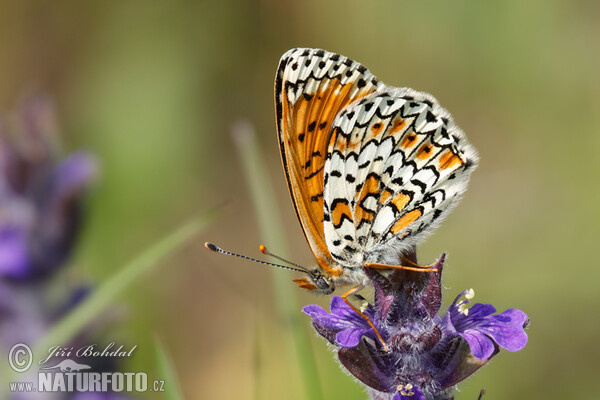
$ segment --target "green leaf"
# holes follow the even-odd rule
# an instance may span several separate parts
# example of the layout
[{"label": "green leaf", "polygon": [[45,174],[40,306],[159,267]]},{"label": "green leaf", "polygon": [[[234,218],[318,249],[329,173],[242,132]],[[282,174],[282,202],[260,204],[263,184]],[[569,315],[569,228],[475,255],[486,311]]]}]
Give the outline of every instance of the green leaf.
[{"label": "green leaf", "polygon": [[216,217],[216,210],[212,210],[188,223],[165,237],[120,269],[100,286],[92,292],[90,296],[51,328],[33,347],[33,354],[45,354],[50,347],[58,344],[63,345],[67,343],[89,323],[94,320],[122,293],[134,284],[145,274],[158,265],[164,258],[182,245],[186,240],[206,227]]},{"label": "green leaf", "polygon": [[[261,236],[270,248],[277,249],[277,254],[287,259],[287,254],[284,229],[275,199],[275,194],[270,182],[263,156],[255,136],[253,127],[248,121],[241,121],[233,126],[233,136],[239,156],[242,162],[243,171],[251,194],[253,206],[258,220]],[[272,278],[275,301],[279,315],[290,334],[289,339],[298,359],[306,398],[313,400],[323,399],[321,384],[313,351],[311,347],[307,324],[302,323],[300,316],[300,308],[295,290],[291,290],[290,276],[274,268]]]},{"label": "green leaf", "polygon": [[164,381],[165,398],[168,400],[182,400],[183,398],[179,381],[170,356],[159,337],[157,336],[155,340],[155,353],[159,374],[159,379]]}]

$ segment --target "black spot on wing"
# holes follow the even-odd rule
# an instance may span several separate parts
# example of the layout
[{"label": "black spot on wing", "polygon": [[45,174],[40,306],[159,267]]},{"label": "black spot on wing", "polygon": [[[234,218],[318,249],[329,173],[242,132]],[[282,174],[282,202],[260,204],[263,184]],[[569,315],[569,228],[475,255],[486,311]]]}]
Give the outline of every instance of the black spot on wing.
[{"label": "black spot on wing", "polygon": [[427,123],[428,122],[433,122],[437,121],[437,117],[432,112],[428,110],[426,116]]},{"label": "black spot on wing", "polygon": [[366,161],[362,164],[358,166],[359,169],[363,169],[367,167],[370,163],[372,161],[368,160]]},{"label": "black spot on wing", "polygon": [[305,175],[305,180],[306,180],[310,179],[318,174],[322,171],[324,167],[323,166],[317,170],[306,176]]},{"label": "black spot on wing", "polygon": [[404,185],[404,181],[403,181],[402,177],[398,177],[394,179],[390,182],[396,185],[402,186]]},{"label": "black spot on wing", "polygon": [[350,245],[348,245],[344,247],[343,251],[351,254],[355,254],[357,251],[358,250]]},{"label": "black spot on wing", "polygon": [[421,190],[421,192],[425,192],[426,188],[427,190],[427,185],[423,182],[417,179],[412,179],[410,182],[414,185],[419,187]]}]

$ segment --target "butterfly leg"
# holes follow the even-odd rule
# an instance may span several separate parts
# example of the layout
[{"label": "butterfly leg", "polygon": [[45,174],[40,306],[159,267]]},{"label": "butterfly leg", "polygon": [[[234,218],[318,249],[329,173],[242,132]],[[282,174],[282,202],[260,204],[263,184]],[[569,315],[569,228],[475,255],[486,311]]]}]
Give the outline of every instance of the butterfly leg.
[{"label": "butterfly leg", "polygon": [[421,265],[412,260],[408,257],[406,256],[402,256],[401,260],[403,264],[406,264],[410,266],[415,267],[422,269],[432,269],[435,271],[427,271],[430,272],[437,272],[437,269],[433,268],[432,265],[434,264],[428,265]]},{"label": "butterfly leg", "polygon": [[419,272],[438,272],[438,269],[432,267],[428,265],[427,266],[423,266],[416,264],[409,260],[403,260],[415,266],[394,265],[375,263],[365,263],[363,267],[378,270],[384,270],[395,269],[412,271]]},{"label": "butterfly leg", "polygon": [[387,345],[381,336],[379,332],[370,319],[370,318],[353,305],[348,299],[349,296],[361,290],[363,287],[359,285],[351,289],[346,292],[341,296],[348,306],[352,308],[356,313],[366,320],[369,325],[373,330],[381,343],[385,352],[389,351]]}]

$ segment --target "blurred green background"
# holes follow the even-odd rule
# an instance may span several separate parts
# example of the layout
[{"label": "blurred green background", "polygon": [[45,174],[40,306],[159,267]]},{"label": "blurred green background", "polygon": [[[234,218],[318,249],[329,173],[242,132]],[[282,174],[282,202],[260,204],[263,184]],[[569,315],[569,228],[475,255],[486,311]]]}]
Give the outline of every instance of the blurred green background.
[{"label": "blurred green background", "polygon": [[[329,299],[299,292],[287,271],[275,271],[205,251],[202,244],[206,239],[248,255],[258,255],[257,246],[266,239],[260,234],[242,167],[230,134],[231,124],[244,117],[254,125],[280,211],[273,211],[272,220],[283,219],[291,259],[307,266],[314,262],[291,207],[280,163],[274,123],[273,80],[279,57],[292,46],[321,47],[360,61],[386,83],[431,92],[448,108],[480,153],[481,162],[462,203],[420,250],[420,261],[431,262],[443,251],[449,254],[445,275],[446,305],[463,289],[475,287],[476,301],[493,303],[500,309],[521,308],[531,317],[528,347],[516,354],[504,352],[460,386],[457,399],[475,399],[482,387],[488,392],[484,399],[595,398],[598,372],[600,321],[598,314],[600,273],[596,252],[599,241],[600,103],[600,3],[593,1],[540,0],[491,2],[461,1],[234,1],[164,2],[112,1],[98,2],[60,1],[0,1],[0,110],[6,114],[25,93],[42,91],[54,97],[61,122],[65,152],[84,147],[97,154],[103,168],[100,181],[90,198],[88,222],[71,267],[72,276],[103,282],[134,256],[175,227],[219,204],[222,212],[213,225],[140,281],[121,299],[122,321],[105,328],[105,338],[139,345],[135,356],[126,369],[146,371],[157,379],[152,345],[157,334],[170,352],[186,399],[305,399],[310,391],[299,370],[297,354],[290,347],[289,330],[278,315],[270,281],[276,276],[278,287],[301,305],[317,302],[325,306]],[[364,399],[360,387],[340,370],[322,341],[309,332],[324,399]],[[290,310],[306,329],[310,321],[298,311]]]}]

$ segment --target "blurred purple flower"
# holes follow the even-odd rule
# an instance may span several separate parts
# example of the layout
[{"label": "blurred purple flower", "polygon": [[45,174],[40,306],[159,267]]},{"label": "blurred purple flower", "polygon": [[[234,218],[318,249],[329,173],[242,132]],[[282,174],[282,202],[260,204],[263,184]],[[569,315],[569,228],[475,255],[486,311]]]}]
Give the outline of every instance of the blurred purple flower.
[{"label": "blurred purple flower", "polygon": [[[52,283],[56,281],[51,279],[60,268],[65,265],[73,248],[80,228],[83,198],[96,174],[96,162],[92,156],[84,152],[73,153],[60,161],[57,157],[56,132],[53,110],[48,99],[37,97],[25,102],[19,113],[19,123],[10,136],[0,124],[0,347],[7,349],[16,343],[35,343],[58,320],[66,315],[89,295],[91,288],[85,285],[63,288],[63,298],[57,298]],[[126,400],[123,396],[111,393],[65,393],[57,393],[53,398],[81,400]],[[106,315],[100,321],[95,321],[69,343],[60,343],[61,346],[79,348],[84,345],[89,345],[90,336],[98,330],[98,324],[106,323]],[[97,371],[113,371],[117,368],[116,359],[93,358],[84,362]],[[14,393],[10,398],[16,400],[38,398],[35,393]]]},{"label": "blurred purple flower", "polygon": [[27,242],[27,235],[23,227],[16,225],[6,224],[0,227],[0,276],[14,276],[27,269],[29,261]]},{"label": "blurred purple flower", "polygon": [[52,108],[50,102],[42,98],[36,98],[25,103],[20,113],[20,125],[14,135],[9,136],[5,129],[0,129],[0,277],[22,281],[43,277],[65,263],[73,247],[80,224],[81,200],[96,173],[96,164],[94,158],[83,152],[72,154],[60,162],[57,157]]},{"label": "blurred purple flower", "polygon": [[[338,347],[338,359],[347,370],[368,387],[373,400],[428,399],[444,400],[452,398],[452,390],[455,385],[473,373],[498,352],[499,346],[515,352],[527,344],[527,336],[523,329],[527,322],[527,317],[523,311],[512,309],[498,315],[492,315],[496,310],[491,305],[475,304],[469,311],[466,307],[473,293],[468,290],[460,294],[443,317],[438,316],[441,303],[441,277],[445,255],[433,266],[439,272],[427,273],[398,270],[386,276],[376,271],[365,269],[374,289],[374,303],[365,308],[367,313],[390,349],[386,352],[369,325],[338,297],[332,298],[330,314],[314,304],[302,309],[313,318],[313,325],[319,334]],[[466,301],[459,301],[465,295]]]},{"label": "blurred purple flower", "polygon": [[82,393],[77,393],[70,399],[75,400],[127,400],[128,398],[118,394],[110,392],[104,392],[106,393],[98,392],[80,392]]}]

